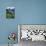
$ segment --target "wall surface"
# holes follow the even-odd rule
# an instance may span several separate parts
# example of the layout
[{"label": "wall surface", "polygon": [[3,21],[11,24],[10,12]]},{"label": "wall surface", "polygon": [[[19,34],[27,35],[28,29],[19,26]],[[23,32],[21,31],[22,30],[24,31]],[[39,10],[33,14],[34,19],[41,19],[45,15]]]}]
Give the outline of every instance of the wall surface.
[{"label": "wall surface", "polygon": [[[7,44],[9,42],[8,38],[8,34],[11,32],[16,32],[17,35],[17,25],[18,21],[17,23],[17,17],[14,19],[7,19],[6,16],[6,7],[15,7],[16,9],[15,5],[16,7],[16,0],[12,1],[14,0],[0,0],[0,44]],[[17,38],[15,42],[17,43],[17,41],[18,43]],[[16,16],[17,16],[17,15],[16,14]]]},{"label": "wall surface", "polygon": [[[19,20],[19,23],[22,24],[46,24],[46,0],[16,0],[16,15],[18,15],[19,19],[18,17]],[[18,13],[19,14],[17,14],[17,13]]]},{"label": "wall surface", "polygon": [[[2,44],[7,43],[8,43],[8,39],[7,39],[9,32],[16,32],[16,35],[18,31],[17,28],[17,24],[46,24],[46,0],[0,0],[0,44],[4,43]],[[15,19],[6,19],[6,7],[8,7],[9,6],[14,6],[15,8]],[[16,41],[17,43],[17,40]]]}]

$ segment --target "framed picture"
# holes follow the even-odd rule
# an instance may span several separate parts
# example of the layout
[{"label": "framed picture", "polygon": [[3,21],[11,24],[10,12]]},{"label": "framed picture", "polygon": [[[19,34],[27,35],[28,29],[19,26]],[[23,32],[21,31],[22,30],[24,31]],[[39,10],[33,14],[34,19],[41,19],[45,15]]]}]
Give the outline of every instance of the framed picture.
[{"label": "framed picture", "polygon": [[20,39],[19,42],[22,40],[26,40],[37,41],[46,41],[46,25],[42,24],[41,25],[39,24],[19,24],[18,27],[18,38]]},{"label": "framed picture", "polygon": [[10,19],[14,19],[15,17],[15,7],[7,7],[6,10],[6,18]]}]

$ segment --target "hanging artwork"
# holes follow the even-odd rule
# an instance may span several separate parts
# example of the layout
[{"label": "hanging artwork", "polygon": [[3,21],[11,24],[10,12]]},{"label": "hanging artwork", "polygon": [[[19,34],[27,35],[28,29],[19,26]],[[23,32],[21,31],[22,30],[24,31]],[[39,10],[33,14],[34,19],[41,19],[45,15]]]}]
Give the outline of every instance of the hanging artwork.
[{"label": "hanging artwork", "polygon": [[[8,35],[8,41],[9,39],[8,46],[10,46],[10,43],[11,45],[15,44],[16,38],[16,33],[12,32]],[[10,42],[11,40],[11,43]]]},{"label": "hanging artwork", "polygon": [[39,41],[46,41],[46,25],[36,25],[24,24],[20,25],[22,24],[18,25],[19,32],[18,33],[20,32],[20,40],[26,40]]},{"label": "hanging artwork", "polygon": [[7,7],[6,10],[6,18],[11,19],[11,18],[15,18],[15,7]]}]

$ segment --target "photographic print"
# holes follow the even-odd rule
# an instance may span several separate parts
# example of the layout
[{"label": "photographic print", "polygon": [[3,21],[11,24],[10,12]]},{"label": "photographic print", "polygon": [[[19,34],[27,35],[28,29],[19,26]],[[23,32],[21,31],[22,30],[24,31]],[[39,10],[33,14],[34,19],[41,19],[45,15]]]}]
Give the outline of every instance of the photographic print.
[{"label": "photographic print", "polygon": [[7,7],[6,10],[6,18],[11,19],[11,18],[14,19],[15,17],[15,7]]}]

